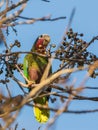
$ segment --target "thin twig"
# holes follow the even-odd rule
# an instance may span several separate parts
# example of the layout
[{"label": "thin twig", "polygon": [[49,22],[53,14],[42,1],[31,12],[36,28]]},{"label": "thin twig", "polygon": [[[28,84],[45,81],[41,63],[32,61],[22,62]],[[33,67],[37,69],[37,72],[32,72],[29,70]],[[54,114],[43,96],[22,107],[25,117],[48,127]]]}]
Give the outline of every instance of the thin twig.
[{"label": "thin twig", "polygon": [[26,81],[28,84],[29,82],[29,81],[25,75],[24,75],[22,71],[18,66],[17,64],[15,65],[18,70],[22,76]]},{"label": "thin twig", "polygon": [[66,18],[65,16],[53,18],[51,18],[51,15],[47,15],[49,16],[45,16],[40,18],[30,18],[22,16],[18,16],[18,18],[29,20],[33,20],[38,21],[38,20],[43,21],[54,21],[63,19],[67,19]]},{"label": "thin twig", "polygon": [[6,88],[8,92],[9,97],[11,98],[11,93],[8,87],[7,83],[6,82]]}]

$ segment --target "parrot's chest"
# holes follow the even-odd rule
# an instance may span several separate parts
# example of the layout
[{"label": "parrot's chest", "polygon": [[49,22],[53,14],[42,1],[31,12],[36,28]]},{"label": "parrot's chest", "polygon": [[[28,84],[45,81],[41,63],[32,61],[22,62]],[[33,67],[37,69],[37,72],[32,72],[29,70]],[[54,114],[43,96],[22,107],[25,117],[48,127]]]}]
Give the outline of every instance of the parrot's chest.
[{"label": "parrot's chest", "polygon": [[46,59],[45,61],[43,58],[38,57],[37,56],[35,60],[32,60],[32,62],[30,62],[28,70],[29,80],[35,81],[35,83],[39,83],[41,79],[45,69],[47,65]]}]

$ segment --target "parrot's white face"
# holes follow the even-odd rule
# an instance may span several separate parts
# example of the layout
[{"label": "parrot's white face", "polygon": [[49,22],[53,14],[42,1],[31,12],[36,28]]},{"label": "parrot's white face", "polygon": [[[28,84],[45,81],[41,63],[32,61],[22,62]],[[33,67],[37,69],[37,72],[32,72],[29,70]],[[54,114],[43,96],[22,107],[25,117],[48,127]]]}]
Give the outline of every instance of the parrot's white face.
[{"label": "parrot's white face", "polygon": [[46,34],[42,34],[44,35],[40,35],[37,40],[36,45],[36,51],[41,53],[45,53],[46,52],[46,48],[50,41],[50,36]]}]

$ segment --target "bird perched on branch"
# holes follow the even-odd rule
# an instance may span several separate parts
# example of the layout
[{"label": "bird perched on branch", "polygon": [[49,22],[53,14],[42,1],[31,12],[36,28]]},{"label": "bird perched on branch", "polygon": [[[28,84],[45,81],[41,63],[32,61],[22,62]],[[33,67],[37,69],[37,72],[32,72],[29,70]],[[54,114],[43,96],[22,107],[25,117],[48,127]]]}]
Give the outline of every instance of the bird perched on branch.
[{"label": "bird perched on branch", "polygon": [[[33,81],[35,83],[40,83],[42,77],[44,73],[44,71],[48,63],[48,58],[46,57],[41,56],[36,54],[32,54],[30,53],[26,55],[24,59],[24,63],[23,67],[24,71],[24,74],[29,81]],[[50,41],[50,36],[46,34],[43,34],[38,37],[33,45],[32,50],[31,48],[31,52],[36,53],[36,52],[40,54],[46,54],[46,48]],[[50,111],[45,109],[39,108],[35,106],[33,110],[34,110],[34,115],[37,121],[41,123],[44,123],[48,121],[50,115]],[[38,104],[42,105],[42,106],[44,105],[48,107],[49,96],[44,96],[42,97],[38,97],[35,99],[34,100],[35,105]],[[44,91],[49,92],[52,90],[49,88],[48,88]],[[50,71],[52,71],[50,67],[49,74],[53,73]],[[41,94],[45,94],[46,93],[42,90]]]}]

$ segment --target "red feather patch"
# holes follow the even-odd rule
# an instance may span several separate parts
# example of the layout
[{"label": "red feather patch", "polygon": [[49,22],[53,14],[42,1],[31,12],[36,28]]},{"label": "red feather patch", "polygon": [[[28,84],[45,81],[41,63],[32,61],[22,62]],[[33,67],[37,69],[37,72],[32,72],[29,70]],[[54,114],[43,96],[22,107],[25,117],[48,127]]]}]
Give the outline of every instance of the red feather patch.
[{"label": "red feather patch", "polygon": [[44,39],[40,39],[42,38],[38,39],[37,43],[36,44],[36,48],[39,48],[40,46],[44,47],[43,46]]}]

